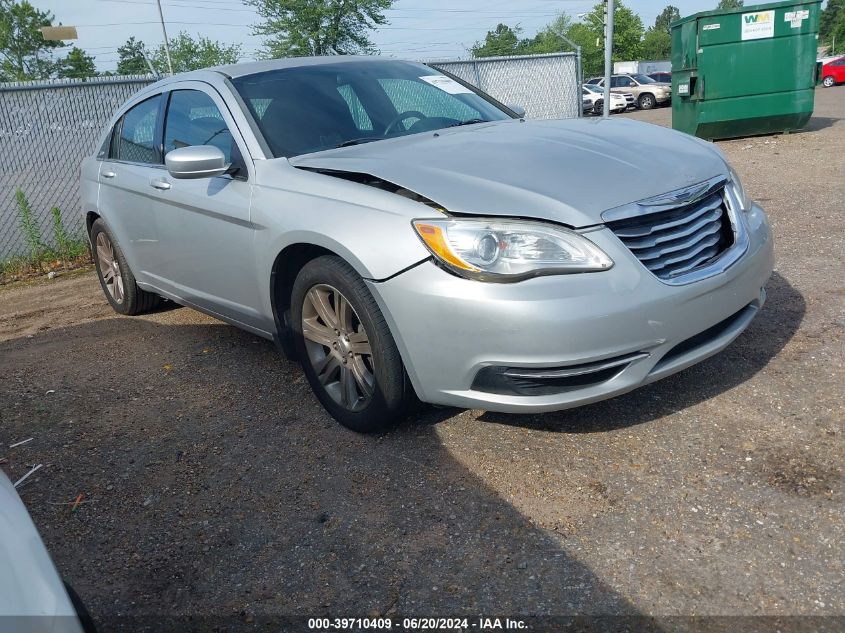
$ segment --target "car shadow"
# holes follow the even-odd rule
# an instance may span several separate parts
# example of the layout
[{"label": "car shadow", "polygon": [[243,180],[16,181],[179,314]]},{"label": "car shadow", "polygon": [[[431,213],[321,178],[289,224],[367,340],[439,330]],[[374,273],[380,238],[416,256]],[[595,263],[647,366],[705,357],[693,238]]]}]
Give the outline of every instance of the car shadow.
[{"label": "car shadow", "polygon": [[581,407],[552,413],[533,415],[520,415],[485,412],[478,418],[483,421],[541,430],[571,433],[587,433],[602,432],[645,423],[689,407],[725,392],[746,381],[766,366],[796,333],[804,317],[806,306],[802,295],[784,278],[775,271],[767,285],[767,303],[743,334],[722,352],[690,368],[624,395]]},{"label": "car shadow", "polygon": [[[184,325],[160,325],[154,317],[106,319],[70,326],[0,343],[6,371],[0,371],[0,400],[12,405],[0,410],[0,441],[24,435],[36,437],[22,458],[8,455],[15,475],[33,461],[50,464],[20,491],[62,576],[75,587],[102,631],[306,630],[304,617],[537,615],[582,617],[579,630],[657,631],[660,627],[568,550],[562,538],[540,528],[448,452],[432,424],[449,411],[431,409],[421,414],[429,423],[404,425],[392,433],[374,437],[350,433],[331,420],[315,400],[297,365],[281,359],[272,344],[242,331],[191,314]],[[62,501],[82,493],[86,502],[72,513]],[[565,621],[551,627],[566,631]]]}]

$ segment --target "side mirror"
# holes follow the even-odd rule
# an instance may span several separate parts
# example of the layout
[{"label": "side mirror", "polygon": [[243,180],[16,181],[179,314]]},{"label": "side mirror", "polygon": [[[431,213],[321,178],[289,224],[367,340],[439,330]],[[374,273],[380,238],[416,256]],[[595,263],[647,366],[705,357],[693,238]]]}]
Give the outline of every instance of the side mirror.
[{"label": "side mirror", "polygon": [[524,107],[517,105],[508,105],[507,107],[516,114],[518,118],[524,118],[526,115],[526,111]]},{"label": "side mirror", "polygon": [[209,178],[225,174],[231,165],[226,163],[224,154],[219,148],[209,145],[198,145],[174,149],[165,155],[165,166],[172,177],[179,179],[188,179]]}]

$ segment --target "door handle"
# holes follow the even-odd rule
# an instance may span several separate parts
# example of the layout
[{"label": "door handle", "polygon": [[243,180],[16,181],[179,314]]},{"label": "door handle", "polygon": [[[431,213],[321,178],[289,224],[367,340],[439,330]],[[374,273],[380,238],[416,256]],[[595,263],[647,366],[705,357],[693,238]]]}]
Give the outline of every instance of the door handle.
[{"label": "door handle", "polygon": [[171,184],[163,179],[152,179],[149,184],[154,188],[161,190],[167,190],[171,188]]},{"label": "door handle", "polygon": [[117,174],[113,171],[105,171],[101,173],[101,176],[105,178],[114,178]]}]

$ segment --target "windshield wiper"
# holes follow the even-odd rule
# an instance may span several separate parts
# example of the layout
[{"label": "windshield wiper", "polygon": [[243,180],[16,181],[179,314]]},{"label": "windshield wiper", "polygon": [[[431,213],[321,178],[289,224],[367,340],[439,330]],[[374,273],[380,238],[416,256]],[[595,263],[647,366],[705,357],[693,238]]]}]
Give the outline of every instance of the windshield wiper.
[{"label": "windshield wiper", "polygon": [[344,141],[336,146],[336,148],[340,148],[355,145],[376,141],[382,139],[378,137],[363,137],[351,139]]},{"label": "windshield wiper", "polygon": [[490,122],[490,121],[478,118],[474,118],[476,119],[471,119],[463,121],[448,125],[447,127],[454,127],[474,124],[481,123]]}]

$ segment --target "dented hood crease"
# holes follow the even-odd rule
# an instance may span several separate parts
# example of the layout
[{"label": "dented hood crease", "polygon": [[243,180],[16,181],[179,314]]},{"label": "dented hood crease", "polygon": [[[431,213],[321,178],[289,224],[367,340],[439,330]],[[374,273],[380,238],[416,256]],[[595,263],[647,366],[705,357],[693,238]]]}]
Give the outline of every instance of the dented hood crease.
[{"label": "dented hood crease", "polygon": [[550,220],[577,227],[601,223],[602,211],[692,185],[727,172],[726,164],[715,146],[673,130],[626,119],[573,119],[548,121],[503,121],[419,134],[294,157],[289,162],[295,167],[364,173],[395,184],[429,198],[451,212],[462,214],[527,217]]}]

